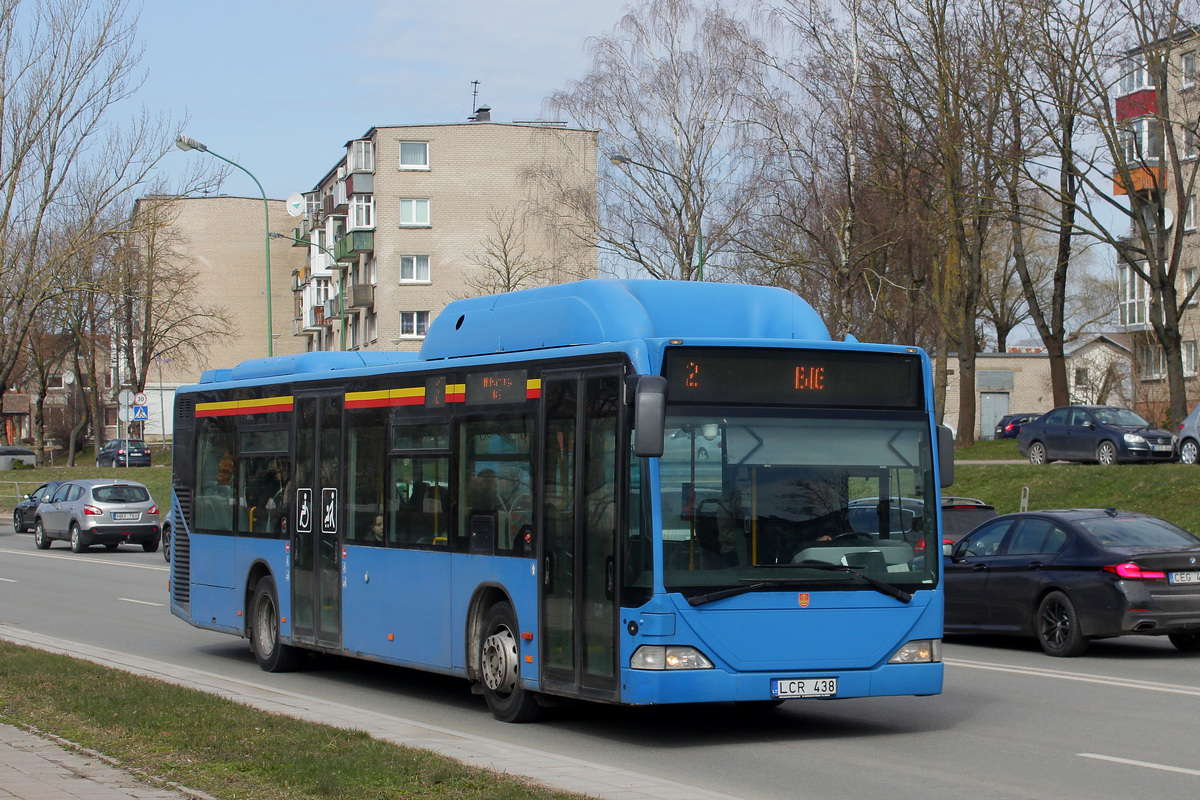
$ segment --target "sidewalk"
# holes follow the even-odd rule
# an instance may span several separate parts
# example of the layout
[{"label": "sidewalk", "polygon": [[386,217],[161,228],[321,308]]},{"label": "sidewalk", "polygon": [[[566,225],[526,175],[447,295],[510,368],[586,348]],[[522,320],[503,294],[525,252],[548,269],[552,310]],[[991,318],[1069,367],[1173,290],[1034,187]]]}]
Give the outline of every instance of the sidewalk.
[{"label": "sidewalk", "polygon": [[73,749],[11,726],[0,725],[0,799],[17,798],[21,800],[206,800],[207,796],[190,790],[177,790],[140,781],[130,774],[114,768],[96,754]]},{"label": "sidewalk", "polygon": [[[411,747],[436,752],[467,765],[525,777],[543,785],[607,800],[739,800],[732,796],[593,761],[566,756],[303,695],[263,685],[43,635],[6,625],[0,627],[0,639],[95,662],[109,667],[216,694],[264,710],[347,729],[363,731],[376,738]],[[70,751],[54,743],[13,728],[0,727],[0,800],[185,800],[212,800],[204,795],[181,787],[157,787],[114,769],[95,754]]]}]

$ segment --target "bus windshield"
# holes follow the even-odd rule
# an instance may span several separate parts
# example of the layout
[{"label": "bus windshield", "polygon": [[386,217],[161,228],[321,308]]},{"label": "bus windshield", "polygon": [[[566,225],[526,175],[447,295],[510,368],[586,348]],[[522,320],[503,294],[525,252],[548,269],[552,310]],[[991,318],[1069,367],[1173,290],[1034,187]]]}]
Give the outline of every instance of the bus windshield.
[{"label": "bus windshield", "polygon": [[677,408],[669,409],[660,473],[665,588],[689,596],[751,584],[799,586],[818,589],[830,586],[871,588],[861,576],[911,589],[935,584],[936,564],[923,553],[940,554],[936,536],[936,494],[928,418],[919,413],[771,412],[741,410],[720,414]]}]

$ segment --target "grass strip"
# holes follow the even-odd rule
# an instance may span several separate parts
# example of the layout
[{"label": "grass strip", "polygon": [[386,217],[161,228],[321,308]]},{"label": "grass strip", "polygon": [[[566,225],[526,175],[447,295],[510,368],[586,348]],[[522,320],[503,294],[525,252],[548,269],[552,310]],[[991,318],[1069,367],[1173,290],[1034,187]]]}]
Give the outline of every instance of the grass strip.
[{"label": "grass strip", "polygon": [[433,800],[505,800],[580,797],[534,787],[520,779],[469,767],[432,753],[373,739],[369,735],[264,712],[217,696],[15,644],[0,642],[0,722],[51,734],[111,758],[118,767],[196,789],[223,800],[277,800],[396,798],[429,798]]}]

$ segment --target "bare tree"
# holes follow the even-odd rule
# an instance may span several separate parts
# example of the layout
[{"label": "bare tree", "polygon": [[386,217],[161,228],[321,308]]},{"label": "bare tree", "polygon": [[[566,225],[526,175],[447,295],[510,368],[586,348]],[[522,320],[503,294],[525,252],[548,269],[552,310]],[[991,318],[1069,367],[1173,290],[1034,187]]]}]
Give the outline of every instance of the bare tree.
[{"label": "bare tree", "polygon": [[[142,181],[169,148],[172,133],[166,121],[140,116],[123,128],[112,125],[113,106],[129,98],[140,82],[136,72],[140,54],[135,43],[135,25],[125,0],[0,0],[0,60],[6,67],[0,74],[0,363],[0,398],[10,381],[32,318],[43,304],[72,290],[60,280],[64,264],[105,234],[98,224],[129,189]],[[52,231],[60,237],[49,259],[44,243]]]},{"label": "bare tree", "polygon": [[705,264],[727,247],[752,198],[745,195],[743,176],[753,162],[738,158],[744,132],[738,108],[745,79],[754,66],[748,52],[738,45],[745,37],[730,34],[739,25],[717,6],[699,8],[687,0],[645,0],[624,16],[610,35],[590,40],[592,64],[586,76],[551,94],[547,101],[554,110],[570,115],[584,127],[598,130],[605,155],[600,168],[599,235],[602,248],[655,278],[690,279],[703,277]]},{"label": "bare tree", "polygon": [[467,256],[475,268],[463,278],[473,296],[507,292],[553,283],[565,267],[562,259],[550,248],[531,246],[531,232],[517,210],[508,208],[489,212],[487,219],[488,234],[479,249]]}]

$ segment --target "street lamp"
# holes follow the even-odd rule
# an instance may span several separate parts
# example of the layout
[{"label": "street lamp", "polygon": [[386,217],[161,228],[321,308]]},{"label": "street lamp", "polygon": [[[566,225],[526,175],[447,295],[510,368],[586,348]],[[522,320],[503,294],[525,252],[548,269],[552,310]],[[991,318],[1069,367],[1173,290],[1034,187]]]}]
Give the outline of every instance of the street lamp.
[{"label": "street lamp", "polygon": [[[666,176],[676,181],[685,197],[690,196],[695,197],[690,183],[677,174],[668,171],[651,165],[636,161],[621,153],[610,155],[610,161],[613,165],[624,168],[629,165],[637,166]],[[699,205],[697,205],[696,235],[697,251],[697,280],[703,281],[704,256],[702,230],[702,223]]]},{"label": "street lamp", "polygon": [[266,229],[265,246],[266,280],[266,302],[267,324],[268,356],[273,356],[274,344],[272,312],[270,253],[270,230],[269,207],[265,191],[256,177],[241,165],[212,151],[205,145],[184,135],[179,135],[175,143],[178,148],[184,151],[194,150],[207,153],[245,172],[257,185],[262,196],[264,207]]},{"label": "street lamp", "polygon": [[281,233],[272,232],[267,234],[270,238],[283,239],[299,244],[308,244],[316,247],[330,257],[337,266],[339,273],[339,316],[341,320],[341,343],[340,347],[341,351],[346,351],[346,323],[344,286],[345,282],[345,271],[335,254],[322,245],[314,241],[301,239]]}]

